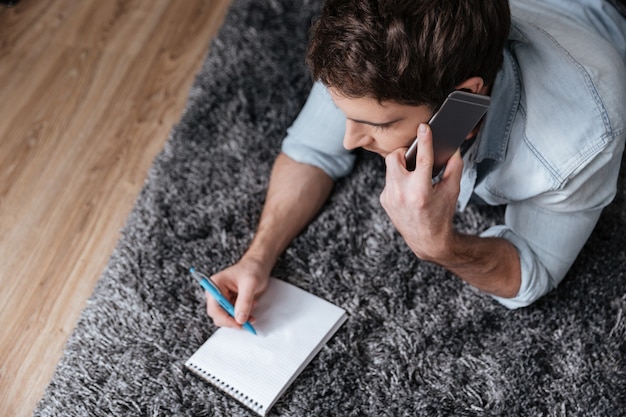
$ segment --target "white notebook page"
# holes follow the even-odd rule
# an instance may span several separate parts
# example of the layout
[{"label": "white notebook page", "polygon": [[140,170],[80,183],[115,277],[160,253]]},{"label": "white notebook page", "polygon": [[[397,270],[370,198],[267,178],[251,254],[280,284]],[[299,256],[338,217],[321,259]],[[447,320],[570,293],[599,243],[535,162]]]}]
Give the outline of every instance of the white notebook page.
[{"label": "white notebook page", "polygon": [[189,358],[185,365],[202,377],[225,391],[261,415],[265,415],[280,396],[347,318],[344,310],[318,297],[279,279],[271,278],[266,291],[260,298],[254,313],[256,320],[254,326],[258,334],[256,336],[244,330],[220,328]]}]

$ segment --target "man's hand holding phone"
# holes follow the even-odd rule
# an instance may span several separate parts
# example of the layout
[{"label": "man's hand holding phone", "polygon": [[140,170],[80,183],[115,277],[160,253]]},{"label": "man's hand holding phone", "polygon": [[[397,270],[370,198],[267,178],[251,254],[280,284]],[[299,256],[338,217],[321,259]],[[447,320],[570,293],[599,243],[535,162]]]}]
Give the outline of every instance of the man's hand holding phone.
[{"label": "man's hand holding phone", "polygon": [[407,150],[399,149],[386,157],[387,171],[386,184],[381,197],[381,202],[395,226],[418,257],[441,264],[446,261],[456,235],[452,222],[460,189],[463,161],[458,147],[468,138],[484,116],[490,104],[490,97],[463,90],[451,92],[446,99],[431,118],[428,124],[420,124],[415,140]]},{"label": "man's hand holding phone", "polygon": [[405,163],[405,148],[399,149],[388,155],[385,160],[387,166],[386,183],[379,199],[394,225],[401,234],[409,246],[419,258],[440,264],[446,257],[451,245],[449,241],[457,236],[452,222],[460,189],[460,181],[463,168],[463,161],[458,150],[450,158],[440,181],[433,185],[432,176],[434,163],[433,138],[429,125],[423,123],[418,127],[417,138],[418,143],[415,160],[415,168],[413,172],[407,170]]}]

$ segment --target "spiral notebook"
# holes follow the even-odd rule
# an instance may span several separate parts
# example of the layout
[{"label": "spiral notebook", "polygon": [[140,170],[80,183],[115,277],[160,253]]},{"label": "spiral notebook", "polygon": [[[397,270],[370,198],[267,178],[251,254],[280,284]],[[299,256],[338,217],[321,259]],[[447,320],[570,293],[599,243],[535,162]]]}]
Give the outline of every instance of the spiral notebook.
[{"label": "spiral notebook", "polygon": [[185,366],[198,375],[230,395],[260,415],[265,416],[275,403],[307,365],[345,321],[347,317],[345,310],[282,280],[271,278],[267,290],[260,298],[254,313],[256,320],[254,326],[258,334],[256,336],[246,331],[236,329],[220,328],[186,361]]}]

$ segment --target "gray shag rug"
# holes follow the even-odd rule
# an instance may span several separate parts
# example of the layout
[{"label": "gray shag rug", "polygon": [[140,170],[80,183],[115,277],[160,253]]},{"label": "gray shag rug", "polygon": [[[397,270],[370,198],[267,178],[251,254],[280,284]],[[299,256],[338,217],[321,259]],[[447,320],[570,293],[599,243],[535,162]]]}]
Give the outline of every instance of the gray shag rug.
[{"label": "gray shag rug", "polygon": [[[272,416],[626,416],[626,206],[622,184],[616,202],[607,209],[576,264],[559,288],[529,308],[510,312],[439,267],[416,260],[388,219],[377,200],[384,184],[384,163],[379,157],[362,152],[354,174],[339,182],[323,211],[279,260],[273,274],[347,309],[350,318],[275,405]],[[206,316],[203,291],[186,273],[191,264],[213,273],[235,262],[247,247],[260,214],[270,169],[286,130],[303,104],[312,83],[303,60],[311,21],[320,11],[320,0],[234,0],[224,25],[214,42],[190,93],[186,110],[154,164],[113,254],[65,348],[64,355],[34,415],[40,416],[247,416],[253,413],[184,368],[183,363],[216,329]],[[503,216],[500,209],[472,207],[454,219],[459,229],[473,234],[497,222]]]}]

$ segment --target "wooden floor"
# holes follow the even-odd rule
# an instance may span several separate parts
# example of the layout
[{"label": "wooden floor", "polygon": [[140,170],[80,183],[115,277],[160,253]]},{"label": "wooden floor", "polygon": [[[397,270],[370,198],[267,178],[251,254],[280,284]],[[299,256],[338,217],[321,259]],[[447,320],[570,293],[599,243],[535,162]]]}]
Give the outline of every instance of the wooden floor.
[{"label": "wooden floor", "polygon": [[47,384],[61,355],[66,340],[109,257],[154,157],[161,149],[173,125],[180,117],[192,82],[229,5],[231,0],[117,0],[95,1],[65,0],[22,0],[15,8],[6,9],[0,5],[0,384],[0,416],[30,416]]}]

